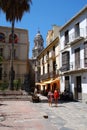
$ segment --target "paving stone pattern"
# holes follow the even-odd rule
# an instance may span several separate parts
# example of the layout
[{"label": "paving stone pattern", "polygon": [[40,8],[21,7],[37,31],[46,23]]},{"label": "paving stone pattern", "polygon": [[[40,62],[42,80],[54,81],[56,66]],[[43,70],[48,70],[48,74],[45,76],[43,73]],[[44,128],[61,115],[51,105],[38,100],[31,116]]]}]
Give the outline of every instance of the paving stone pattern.
[{"label": "paving stone pattern", "polygon": [[[54,102],[50,108],[47,101],[47,98],[39,95],[41,99],[41,102],[39,103],[33,103],[29,101],[0,101],[0,130],[87,130],[87,105],[86,103],[76,102],[59,102],[57,107],[56,108]],[[46,116],[48,116],[48,118],[44,118],[44,114]]]}]

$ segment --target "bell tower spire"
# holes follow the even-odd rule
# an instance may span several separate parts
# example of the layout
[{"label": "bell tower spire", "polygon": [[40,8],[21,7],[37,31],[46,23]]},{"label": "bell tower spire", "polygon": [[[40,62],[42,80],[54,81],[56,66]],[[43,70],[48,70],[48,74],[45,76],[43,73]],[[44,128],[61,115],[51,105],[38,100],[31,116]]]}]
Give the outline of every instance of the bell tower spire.
[{"label": "bell tower spire", "polygon": [[42,35],[40,33],[39,27],[36,35],[34,39],[34,48],[32,50],[32,58],[34,59],[38,58],[37,57],[44,48],[43,44],[44,42]]}]

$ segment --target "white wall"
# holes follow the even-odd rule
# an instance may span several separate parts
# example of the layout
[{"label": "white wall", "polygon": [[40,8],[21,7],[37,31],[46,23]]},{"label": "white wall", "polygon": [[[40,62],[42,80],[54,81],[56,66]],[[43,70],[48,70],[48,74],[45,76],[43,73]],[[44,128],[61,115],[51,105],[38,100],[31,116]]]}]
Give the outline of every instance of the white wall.
[{"label": "white wall", "polygon": [[86,36],[87,22],[87,11],[86,13],[82,15],[76,19],[69,25],[66,27],[61,31],[60,32],[60,44],[61,42],[60,47],[62,51],[64,48],[64,44],[65,36],[64,38],[64,33],[67,29],[69,32],[69,41],[72,41],[72,39],[75,29],[74,30],[75,24],[79,22],[80,23],[79,26],[80,26],[80,30],[81,36],[85,36],[84,37]]},{"label": "white wall", "polygon": [[82,92],[87,94],[87,73],[83,73],[82,76]]},{"label": "white wall", "polygon": [[[71,24],[66,24],[68,25],[64,27],[60,32],[60,67],[62,67],[62,53],[66,51],[69,51],[70,53],[70,63],[72,63],[72,61],[75,65],[75,48],[76,50],[79,46],[80,48],[80,55],[81,63],[81,67],[84,67],[84,40],[85,39],[81,40],[73,45],[65,47],[64,42],[65,38],[64,34],[65,36],[65,31],[67,31],[68,29],[69,33],[69,43],[67,44],[71,44],[71,42],[75,40],[75,26],[78,22],[79,24],[80,32],[80,36],[84,37],[84,39],[87,35],[87,11],[86,12],[81,15],[80,15],[74,19],[74,20],[69,23]],[[74,93],[74,89],[76,86],[76,76],[81,76],[82,82],[82,93],[86,93],[87,95],[87,72],[79,73],[77,71],[77,74],[73,74],[71,75],[70,73],[69,77],[70,75],[70,88],[73,93]],[[62,76],[60,77],[61,91],[64,91],[65,83],[65,81],[64,76]]]}]

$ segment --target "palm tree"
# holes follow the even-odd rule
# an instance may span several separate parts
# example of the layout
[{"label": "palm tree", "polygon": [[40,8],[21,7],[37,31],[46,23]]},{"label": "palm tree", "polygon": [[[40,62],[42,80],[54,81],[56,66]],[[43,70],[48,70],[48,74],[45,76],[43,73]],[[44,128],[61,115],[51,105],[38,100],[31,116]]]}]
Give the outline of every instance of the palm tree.
[{"label": "palm tree", "polygon": [[10,89],[13,90],[14,88],[13,82],[14,78],[14,70],[13,65],[14,51],[14,27],[15,21],[21,21],[22,17],[24,14],[24,13],[29,11],[30,13],[30,5],[32,2],[32,0],[0,0],[0,10],[2,10],[6,15],[6,20],[11,22],[12,26],[12,31],[11,29],[12,37],[12,42],[11,57],[11,63],[10,78]]}]

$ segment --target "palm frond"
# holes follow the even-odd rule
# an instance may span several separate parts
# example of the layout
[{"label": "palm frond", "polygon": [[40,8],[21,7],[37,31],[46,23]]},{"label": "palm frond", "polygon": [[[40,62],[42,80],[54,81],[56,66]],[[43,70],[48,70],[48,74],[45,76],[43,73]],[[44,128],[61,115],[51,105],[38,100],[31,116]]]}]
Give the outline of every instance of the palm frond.
[{"label": "palm frond", "polygon": [[6,20],[11,22],[13,20],[17,20],[15,21],[21,20],[22,16],[23,16],[24,12],[30,12],[30,4],[32,4],[32,1],[30,0],[0,0],[0,8],[5,14],[6,12]]}]

